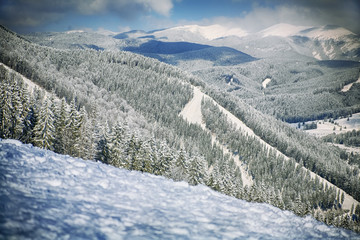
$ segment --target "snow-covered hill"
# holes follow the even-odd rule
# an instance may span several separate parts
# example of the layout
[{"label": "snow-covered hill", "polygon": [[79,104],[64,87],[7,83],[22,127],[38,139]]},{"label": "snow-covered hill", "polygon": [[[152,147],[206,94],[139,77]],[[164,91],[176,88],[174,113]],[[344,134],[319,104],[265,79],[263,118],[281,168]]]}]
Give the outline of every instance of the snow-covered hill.
[{"label": "snow-covered hill", "polygon": [[[249,41],[258,40],[264,38],[265,43],[271,44],[271,47],[277,46],[276,42],[271,41],[266,37],[279,37],[289,41],[289,45],[295,52],[313,57],[319,60],[328,60],[339,59],[355,60],[359,58],[360,41],[357,35],[346,29],[338,26],[328,25],[319,27],[307,26],[297,26],[284,23],[280,23],[256,33],[249,33],[239,28],[229,28],[219,25],[202,26],[192,25],[181,26],[152,32],[151,37],[165,41],[183,41],[199,43],[204,43],[212,45],[233,47],[243,45]],[[247,52],[243,48],[236,49]],[[145,33],[142,37],[146,35]]]},{"label": "snow-covered hill", "polygon": [[30,34],[26,36],[29,40],[34,41],[40,44],[60,48],[90,48],[98,50],[103,50],[103,49],[115,51],[119,49],[124,49],[128,47],[136,47],[149,41],[153,40],[165,42],[187,42],[222,47],[230,47],[258,58],[291,58],[300,59],[298,56],[320,60],[347,60],[360,61],[360,41],[359,36],[344,28],[337,26],[329,25],[317,27],[311,26],[297,26],[284,23],[280,23],[257,32],[248,32],[238,27],[233,28],[224,26],[218,24],[206,26],[194,25],[187,25],[164,29],[150,31],[134,30],[117,34],[99,34],[92,32],[69,31],[64,33],[42,33]]},{"label": "snow-covered hill", "polygon": [[309,26],[295,26],[290,24],[280,23],[281,24],[277,24],[265,29],[260,31],[259,33],[262,34],[263,37],[272,36],[288,37],[294,35],[303,30],[310,28]]},{"label": "snow-covered hill", "polygon": [[216,24],[216,25],[203,26],[195,25],[188,25],[171,28],[155,32],[153,35],[159,38],[166,38],[170,41],[187,41],[198,42],[195,40],[212,40],[225,37],[232,36],[243,37],[249,34],[240,28],[230,28],[220,25]]},{"label": "snow-covered hill", "polygon": [[[270,27],[259,32],[264,37],[275,36],[293,39],[292,42],[298,47],[302,47],[311,51],[312,56],[319,60],[348,59],[359,58],[360,41],[357,35],[346,29],[338,26],[328,25],[319,27],[297,26],[281,23]],[[303,48],[299,51],[303,52]]]},{"label": "snow-covered hill", "polygon": [[1,140],[0,145],[0,208],[0,239],[14,238],[19,239],[232,239],[236,238],[269,239],[360,239],[360,235],[347,230],[327,226],[309,217],[301,218],[289,212],[280,210],[267,204],[250,203],[223,195],[203,186],[192,187],[183,182],[174,182],[162,177],[119,169],[100,163],[73,158],[40,149],[12,140]]}]

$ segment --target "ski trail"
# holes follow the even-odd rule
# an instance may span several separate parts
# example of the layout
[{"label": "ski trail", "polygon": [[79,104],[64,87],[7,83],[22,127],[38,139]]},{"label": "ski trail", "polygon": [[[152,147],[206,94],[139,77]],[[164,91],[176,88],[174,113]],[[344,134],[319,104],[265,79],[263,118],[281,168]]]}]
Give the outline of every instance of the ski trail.
[{"label": "ski trail", "polygon": [[[234,115],[227,110],[210,97],[202,92],[198,87],[193,87],[194,93],[194,97],[187,103],[183,109],[180,114],[184,119],[191,123],[198,124],[206,131],[210,132],[206,127],[204,123],[202,118],[201,107],[201,102],[203,98],[211,100],[216,106],[218,106],[222,113],[226,115],[228,120],[239,130],[250,137],[254,137],[256,139],[269,151],[271,150],[275,152],[277,156],[283,157],[285,160],[289,160],[289,158],[281,152],[266,142],[253,132],[250,128]],[[302,166],[302,169],[309,172],[312,179],[318,178],[321,183],[325,186],[332,187],[337,191],[340,191],[340,194],[344,193],[345,198],[343,203],[342,208],[346,210],[350,210],[353,203],[355,206],[360,203],[340,188],[331,183],[318,175]],[[242,176],[243,184],[247,186],[251,186],[253,184],[252,177],[250,176],[245,168],[244,164],[240,161],[238,156],[234,155],[228,148],[219,142],[214,134],[212,134],[212,142],[219,146],[223,149],[224,154],[229,153],[232,157],[237,166],[240,168]],[[295,168],[300,164],[295,163]]]},{"label": "ski trail", "polygon": [[204,130],[208,132],[212,135],[212,143],[215,144],[221,148],[224,154],[229,154],[233,159],[235,163],[239,168],[241,172],[242,179],[243,185],[249,187],[253,185],[252,177],[248,173],[245,168],[244,164],[239,160],[239,156],[235,155],[215,138],[217,137],[209,131],[204,123],[202,118],[201,107],[201,103],[202,99],[211,99],[210,97],[200,91],[200,89],[194,86],[194,97],[187,103],[183,109],[180,114],[184,119],[191,123],[195,124],[199,124],[202,128]]},{"label": "ski trail", "polygon": [[352,83],[346,85],[342,88],[341,92],[345,92],[349,91],[354,83],[360,83],[360,72],[359,75],[358,80]]},{"label": "ski trail", "polygon": [[34,89],[41,89],[43,88],[33,82],[32,81],[21,74],[12,69],[6,65],[0,62],[0,66],[2,66],[10,72],[15,74],[19,76],[23,79],[23,81],[27,87],[27,88],[30,93],[34,91]]}]

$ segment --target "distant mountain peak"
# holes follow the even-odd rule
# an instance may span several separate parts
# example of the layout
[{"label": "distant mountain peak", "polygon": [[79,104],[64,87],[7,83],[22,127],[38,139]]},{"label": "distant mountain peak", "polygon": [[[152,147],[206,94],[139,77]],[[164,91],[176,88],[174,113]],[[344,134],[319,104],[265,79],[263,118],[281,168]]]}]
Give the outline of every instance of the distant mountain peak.
[{"label": "distant mountain peak", "polygon": [[300,32],[305,30],[311,28],[310,26],[297,26],[285,23],[281,23],[274,25],[265,29],[259,32],[265,37],[270,36],[275,36],[286,37],[290,36],[295,35]]},{"label": "distant mountain peak", "polygon": [[356,36],[356,34],[342,27],[333,25],[326,25],[320,27],[309,29],[309,31],[307,31],[305,35],[308,37],[323,39],[338,39],[347,36]]},{"label": "distant mountain peak", "polygon": [[182,35],[183,33],[187,34],[196,35],[207,40],[213,40],[219,38],[231,36],[243,37],[248,35],[248,33],[242,29],[240,28],[232,28],[223,26],[218,24],[214,24],[214,25],[203,26],[197,25],[189,25],[179,26],[163,30],[156,33],[156,35],[168,35],[169,33],[176,34],[180,34]]},{"label": "distant mountain peak", "polygon": [[349,35],[357,35],[342,27],[335,25],[326,25],[318,27],[312,26],[298,26],[285,23],[280,23],[269,27],[259,32],[264,36],[262,37],[273,36],[287,37],[294,36],[304,36],[312,38],[326,39],[330,39],[330,38],[334,39],[342,37]]},{"label": "distant mountain peak", "polygon": [[86,31],[82,30],[70,30],[65,32],[66,34],[79,33],[83,33]]}]

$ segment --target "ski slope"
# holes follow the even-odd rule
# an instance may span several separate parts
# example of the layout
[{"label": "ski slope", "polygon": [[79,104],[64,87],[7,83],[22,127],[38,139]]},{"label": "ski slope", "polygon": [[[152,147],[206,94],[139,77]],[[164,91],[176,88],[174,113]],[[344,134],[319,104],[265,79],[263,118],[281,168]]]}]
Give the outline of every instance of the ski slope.
[{"label": "ski slope", "polygon": [[358,80],[352,83],[350,83],[344,86],[341,90],[341,92],[346,92],[350,90],[354,83],[360,83],[360,75],[358,79],[356,79]]},{"label": "ski slope", "polygon": [[[229,122],[230,122],[239,130],[249,137],[253,137],[259,141],[268,151],[273,150],[277,155],[282,157],[287,160],[289,160],[289,158],[277,149],[272,146],[266,142],[257,135],[243,122],[238,118],[207,95],[201,92],[200,88],[194,87],[194,97],[187,103],[183,109],[180,114],[184,119],[191,123],[200,124],[203,129],[207,131],[205,124],[203,123],[201,111],[201,99],[205,98],[207,99],[211,99],[216,106],[218,106],[222,113],[225,114]],[[317,177],[324,186],[333,187],[341,193],[344,193],[344,200],[342,208],[346,210],[350,210],[353,204],[355,206],[360,203],[351,196],[344,191],[320,176],[304,167],[302,167],[305,171],[309,171],[311,178],[314,179]],[[247,172],[243,163],[239,160],[238,156],[232,154],[235,164],[239,167],[241,171],[243,184],[250,187],[253,183],[251,176]],[[221,146],[225,154],[232,152],[229,150],[219,142],[215,141],[216,144]],[[300,164],[295,163],[295,168]],[[214,135],[213,137],[213,143],[214,141]]]},{"label": "ski slope", "polygon": [[[203,130],[210,132],[206,127],[205,123],[203,122],[201,110],[201,102],[203,98],[211,99],[207,94],[202,93],[200,89],[194,86],[194,95],[192,99],[188,102],[180,113],[183,118],[189,122],[195,124],[199,124]],[[253,181],[251,176],[248,173],[245,166],[240,160],[238,155],[234,155],[233,153],[217,140],[215,134],[211,133],[212,137],[212,144],[215,144],[221,148],[224,154],[229,154],[232,158],[237,166],[239,167],[241,174],[243,186],[247,186],[249,187],[253,185]],[[210,169],[212,169],[211,167],[210,165]]]},{"label": "ski slope", "polygon": [[24,145],[16,140],[0,140],[0,239],[232,239],[236,238],[255,239],[360,239],[360,235],[347,230],[328,226],[309,217],[301,218],[287,211],[283,211],[267,204],[250,203],[215,192],[204,186],[190,186],[184,182],[174,182],[163,177],[123,170],[97,162],[88,161],[57,154],[28,145]]}]

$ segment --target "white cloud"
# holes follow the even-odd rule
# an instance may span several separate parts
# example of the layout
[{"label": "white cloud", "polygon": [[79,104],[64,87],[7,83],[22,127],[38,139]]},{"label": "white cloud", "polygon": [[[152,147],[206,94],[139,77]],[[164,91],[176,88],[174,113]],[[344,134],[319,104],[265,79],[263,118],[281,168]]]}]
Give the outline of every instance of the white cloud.
[{"label": "white cloud", "polygon": [[173,7],[173,4],[171,0],[138,0],[141,2],[147,6],[148,6],[148,8],[153,10],[159,14],[164,16],[168,16],[170,15],[170,11]]},{"label": "white cloud", "polygon": [[[350,11],[348,7],[336,12],[336,7],[328,9],[322,7],[315,7],[311,8],[304,5],[297,5],[291,6],[287,4],[285,5],[280,5],[276,7],[265,7],[258,5],[254,5],[252,10],[246,13],[244,17],[218,17],[210,19],[204,19],[200,21],[189,23],[203,25],[220,24],[229,27],[239,27],[250,32],[256,32],[279,23],[286,23],[301,26],[320,26],[332,24],[333,25],[338,25],[349,29],[349,30],[359,34],[360,30],[360,27],[356,19],[360,20],[359,13],[360,9],[355,7]],[[179,26],[190,22],[184,21],[178,23]]]}]

